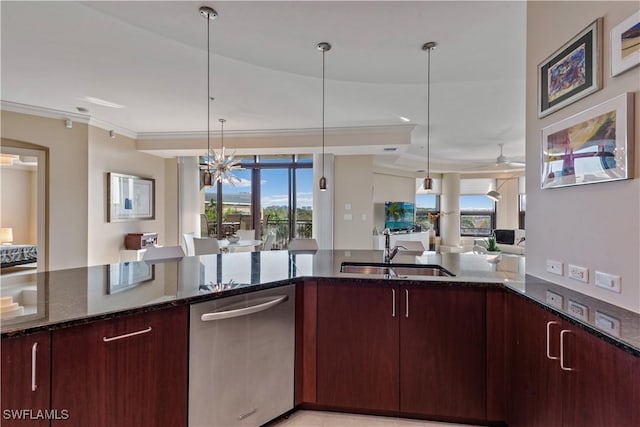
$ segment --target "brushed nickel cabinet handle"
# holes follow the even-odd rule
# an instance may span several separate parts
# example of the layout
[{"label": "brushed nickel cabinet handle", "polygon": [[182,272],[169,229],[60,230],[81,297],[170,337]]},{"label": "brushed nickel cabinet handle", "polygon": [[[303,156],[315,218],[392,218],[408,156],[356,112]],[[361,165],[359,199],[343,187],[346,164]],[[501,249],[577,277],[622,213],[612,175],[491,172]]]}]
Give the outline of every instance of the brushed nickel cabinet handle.
[{"label": "brushed nickel cabinet handle", "polygon": [[396,296],[395,289],[392,289],[392,317],[396,318]]},{"label": "brushed nickel cabinet handle", "polygon": [[409,316],[409,293],[408,289],[405,289],[405,317],[408,318]]},{"label": "brushed nickel cabinet handle", "polygon": [[31,354],[31,365],[32,363],[31,370],[31,388],[32,392],[35,392],[38,386],[37,385],[37,373],[36,369],[37,359],[37,354],[38,342],[35,342],[32,347]]},{"label": "brushed nickel cabinet handle", "polygon": [[152,327],[149,326],[148,328],[138,331],[125,334],[112,337],[103,337],[103,342],[109,342],[118,340],[131,337],[134,336],[148,333],[152,331]]},{"label": "brushed nickel cabinet handle", "polygon": [[559,325],[559,323],[555,321],[548,321],[546,325],[546,355],[548,359],[553,360],[557,360],[560,358],[556,356],[554,356],[550,355],[550,329],[551,325]]},{"label": "brushed nickel cabinet handle", "polygon": [[571,332],[570,330],[562,330],[560,334],[560,366],[562,370],[567,371],[572,371],[575,369],[565,366],[564,363],[564,335]]}]

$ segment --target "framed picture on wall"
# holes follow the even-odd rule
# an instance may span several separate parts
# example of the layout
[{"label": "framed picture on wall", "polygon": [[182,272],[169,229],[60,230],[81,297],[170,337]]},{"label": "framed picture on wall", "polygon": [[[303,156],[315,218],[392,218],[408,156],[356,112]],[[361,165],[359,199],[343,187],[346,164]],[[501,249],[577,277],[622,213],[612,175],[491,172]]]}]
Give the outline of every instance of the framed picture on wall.
[{"label": "framed picture on wall", "polygon": [[601,75],[602,61],[601,57],[602,47],[601,39],[602,25],[602,18],[598,18],[550,56],[543,61],[538,66],[538,117],[544,117],[600,89],[602,79]]},{"label": "framed picture on wall", "polygon": [[139,220],[155,219],[155,180],[151,178],[146,178],[110,172],[107,174],[108,192],[108,222],[113,222]]},{"label": "framed picture on wall", "polygon": [[611,77],[616,76],[640,64],[640,11],[638,11],[611,29],[610,36],[611,58]]},{"label": "framed picture on wall", "polygon": [[633,93],[626,93],[542,129],[542,158],[541,189],[620,180],[632,178],[633,154]]}]

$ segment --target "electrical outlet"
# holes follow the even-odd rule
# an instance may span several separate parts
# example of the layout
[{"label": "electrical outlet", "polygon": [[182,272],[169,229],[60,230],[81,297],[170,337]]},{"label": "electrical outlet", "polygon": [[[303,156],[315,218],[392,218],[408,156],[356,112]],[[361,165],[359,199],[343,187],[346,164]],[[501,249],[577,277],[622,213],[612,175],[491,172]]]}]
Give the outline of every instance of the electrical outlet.
[{"label": "electrical outlet", "polygon": [[554,274],[562,276],[563,274],[563,264],[561,261],[557,261],[549,259],[547,259],[546,264],[546,271],[551,273]]},{"label": "electrical outlet", "polygon": [[596,311],[595,316],[595,325],[599,328],[612,335],[618,337],[620,336],[620,320],[612,316]]},{"label": "electrical outlet", "polygon": [[546,293],[546,301],[549,305],[558,309],[562,310],[563,306],[563,297],[560,295],[553,292],[547,290]]},{"label": "electrical outlet", "polygon": [[588,307],[584,305],[578,303],[572,300],[568,300],[568,312],[575,317],[580,319],[584,321],[588,321]]},{"label": "electrical outlet", "polygon": [[586,268],[581,266],[569,264],[568,267],[568,276],[573,279],[587,283],[589,282],[589,273],[588,275],[589,270]]},{"label": "electrical outlet", "polygon": [[595,282],[596,286],[603,288],[610,291],[620,293],[621,291],[621,280],[620,276],[613,275],[606,273],[601,272],[596,270],[595,275]]}]

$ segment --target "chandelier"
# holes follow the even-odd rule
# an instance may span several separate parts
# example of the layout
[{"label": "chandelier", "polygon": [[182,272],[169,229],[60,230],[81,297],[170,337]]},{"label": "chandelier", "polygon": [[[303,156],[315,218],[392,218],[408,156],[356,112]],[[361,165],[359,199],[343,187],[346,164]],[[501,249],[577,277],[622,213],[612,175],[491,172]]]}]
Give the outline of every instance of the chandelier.
[{"label": "chandelier", "polygon": [[225,119],[219,119],[221,126],[221,149],[219,153],[210,149],[210,120],[211,114],[210,109],[212,100],[210,86],[211,77],[210,68],[210,22],[218,17],[217,11],[207,6],[203,6],[199,8],[199,14],[207,20],[207,122],[207,152],[203,163],[200,163],[200,168],[204,169],[203,176],[203,186],[211,186],[214,182],[227,182],[233,186],[241,180],[233,175],[233,171],[242,169],[238,162],[234,160],[235,152],[228,157],[225,154],[224,139],[224,127]]}]

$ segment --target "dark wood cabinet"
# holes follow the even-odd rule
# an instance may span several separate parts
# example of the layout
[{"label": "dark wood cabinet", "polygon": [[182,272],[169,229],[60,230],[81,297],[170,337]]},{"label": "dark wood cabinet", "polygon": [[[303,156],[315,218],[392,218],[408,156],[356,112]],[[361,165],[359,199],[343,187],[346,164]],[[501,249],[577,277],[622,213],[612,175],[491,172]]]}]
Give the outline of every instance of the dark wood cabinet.
[{"label": "dark wood cabinet", "polygon": [[58,330],[52,332],[52,407],[68,409],[69,419],[51,425],[108,427],[117,426],[151,426],[186,425],[187,415],[187,356],[188,310],[187,305],[129,316]]},{"label": "dark wood cabinet", "polygon": [[50,412],[50,333],[47,331],[20,337],[1,339],[1,400],[2,418],[1,425],[6,426],[49,426],[49,417],[57,416],[62,418],[66,415],[61,411],[55,412]]},{"label": "dark wood cabinet", "polygon": [[510,301],[510,333],[511,340],[509,409],[508,423],[510,427],[600,427],[605,426],[628,427],[640,425],[640,404],[638,391],[639,373],[633,366],[638,363],[638,359],[576,326],[519,297],[513,296]]},{"label": "dark wood cabinet", "polygon": [[[559,345],[556,339],[547,339],[547,329],[549,334],[557,337],[562,327],[562,320],[532,303],[515,296],[509,300],[508,333],[510,338],[509,369],[510,384],[508,396],[508,423],[510,427],[562,427],[562,400],[561,371],[559,365]],[[547,341],[549,345],[549,357],[547,357]]]},{"label": "dark wood cabinet", "polygon": [[565,357],[562,364],[571,371],[563,371],[563,425],[569,427],[598,427],[602,426],[633,427],[640,426],[640,400],[634,389],[640,381],[640,376],[634,370],[634,365],[638,359],[572,324],[565,322],[563,328],[564,333],[562,337]]},{"label": "dark wood cabinet", "polygon": [[486,418],[486,358],[485,289],[415,286],[400,288],[400,411],[404,413],[482,420]]},{"label": "dark wood cabinet", "polygon": [[386,411],[397,411],[399,399],[398,372],[399,354],[398,339],[399,329],[397,300],[399,293],[397,286],[375,285],[337,281],[321,281],[318,286],[317,295],[317,403],[324,406],[362,411],[367,410],[375,412]]}]

